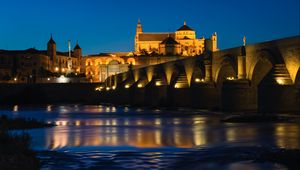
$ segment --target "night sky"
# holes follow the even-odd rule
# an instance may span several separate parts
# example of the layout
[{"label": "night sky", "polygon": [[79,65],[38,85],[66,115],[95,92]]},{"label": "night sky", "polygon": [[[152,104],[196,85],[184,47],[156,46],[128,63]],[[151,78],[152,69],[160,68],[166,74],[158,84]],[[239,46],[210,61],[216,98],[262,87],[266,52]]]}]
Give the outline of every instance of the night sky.
[{"label": "night sky", "polygon": [[141,18],[144,32],[161,32],[174,31],[182,25],[185,19],[188,25],[196,30],[197,37],[208,37],[214,32],[218,32],[218,44],[220,49],[228,48],[241,45],[243,36],[246,35],[248,43],[253,43],[286,37],[300,34],[300,7],[299,0],[211,0],[207,1],[199,0],[99,0],[0,0],[0,49],[25,49],[33,47],[40,49],[45,49],[51,33],[52,33],[55,40],[60,51],[66,51],[68,39],[72,40],[72,46],[78,40],[84,54],[91,54],[103,52],[124,51],[133,51],[135,31],[138,18]]}]

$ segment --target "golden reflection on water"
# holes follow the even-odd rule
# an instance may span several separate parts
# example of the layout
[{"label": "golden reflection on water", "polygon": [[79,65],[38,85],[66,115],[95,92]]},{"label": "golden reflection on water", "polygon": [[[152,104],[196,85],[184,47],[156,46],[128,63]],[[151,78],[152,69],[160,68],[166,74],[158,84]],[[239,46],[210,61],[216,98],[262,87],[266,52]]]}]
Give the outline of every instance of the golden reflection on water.
[{"label": "golden reflection on water", "polygon": [[[116,119],[96,120],[84,120],[86,121],[76,120],[73,122],[69,122],[65,120],[54,121],[57,127],[52,128],[52,132],[46,136],[47,145],[50,149],[54,149],[69,146],[123,146],[127,145],[137,147],[149,148],[153,147],[174,146],[184,148],[190,148],[199,145],[206,144],[206,137],[199,127],[184,129],[177,127],[165,130],[161,126],[163,123],[163,119],[159,118],[153,119],[137,119],[133,120],[125,119],[120,120]],[[192,120],[192,124],[199,124],[198,119]],[[178,124],[179,120],[175,119],[171,121],[175,124]],[[87,129],[82,128],[81,126],[86,126]],[[131,128],[133,127],[141,127],[139,128]]]},{"label": "golden reflection on water", "polygon": [[[70,146],[68,147],[91,146],[130,146],[142,148],[150,148],[170,146],[170,147],[187,148],[191,148],[198,146],[222,142],[257,141],[262,138],[271,139],[271,142],[276,146],[284,148],[300,148],[300,125],[286,124],[276,124],[265,127],[261,125],[261,127],[255,125],[257,124],[243,126],[239,124],[235,125],[223,125],[213,128],[209,125],[206,124],[207,118],[200,118],[181,119],[177,118],[169,119],[159,118],[147,119],[137,118],[133,119],[125,118],[120,119],[112,118],[85,120],[72,120],[73,122],[66,120],[61,120],[55,121],[56,127],[51,129],[51,130],[46,136],[46,145],[51,149],[55,149]],[[185,125],[181,123],[185,121]]]},{"label": "golden reflection on water", "polygon": [[13,112],[18,112],[19,110],[19,106],[18,105],[14,105],[13,108]]},{"label": "golden reflection on water", "polygon": [[289,148],[291,149],[300,148],[300,130],[299,125],[295,124],[278,124],[275,128],[276,145],[281,148]]}]

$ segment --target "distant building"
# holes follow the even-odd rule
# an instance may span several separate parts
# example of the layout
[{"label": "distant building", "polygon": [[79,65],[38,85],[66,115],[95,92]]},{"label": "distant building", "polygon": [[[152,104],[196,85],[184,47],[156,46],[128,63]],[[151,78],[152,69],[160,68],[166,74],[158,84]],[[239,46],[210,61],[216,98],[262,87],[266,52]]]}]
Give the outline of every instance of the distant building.
[{"label": "distant building", "polygon": [[210,39],[201,38],[197,39],[196,36],[196,32],[191,28],[184,22],[184,25],[178,29],[174,32],[170,32],[162,33],[163,32],[153,33],[143,32],[142,25],[139,19],[136,29],[135,44],[135,53],[139,55],[156,53],[162,55],[173,55],[190,56],[194,56],[202,54],[204,52],[205,48],[209,48],[209,50],[214,51],[218,51],[217,42],[217,35],[215,32]]},{"label": "distant building", "polygon": [[[32,48],[25,50],[0,50],[0,82],[10,81],[16,81],[21,83],[34,82],[39,82],[44,79],[50,76],[54,73],[60,74],[69,72],[78,73],[80,73],[82,54],[81,49],[77,43],[73,51],[69,52],[58,52],[56,49],[56,44],[51,35],[51,37],[47,44],[47,50],[39,50]],[[68,63],[70,67],[72,68],[68,67]]]}]

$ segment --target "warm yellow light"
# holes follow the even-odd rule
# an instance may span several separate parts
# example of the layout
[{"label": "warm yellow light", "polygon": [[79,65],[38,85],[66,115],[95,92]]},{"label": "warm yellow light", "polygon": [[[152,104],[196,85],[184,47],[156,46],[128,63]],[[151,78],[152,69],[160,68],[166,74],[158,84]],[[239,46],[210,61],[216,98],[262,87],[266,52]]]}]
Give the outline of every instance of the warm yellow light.
[{"label": "warm yellow light", "polygon": [[126,89],[130,88],[130,85],[128,84],[126,85],[125,86]]},{"label": "warm yellow light", "polygon": [[50,81],[50,78],[47,78],[47,81]]},{"label": "warm yellow light", "polygon": [[96,86],[95,91],[102,91],[103,87],[101,86],[97,87]]},{"label": "warm yellow light", "polygon": [[235,80],[235,78],[233,77],[228,77],[225,79],[232,81],[230,80]]},{"label": "warm yellow light", "polygon": [[143,86],[143,84],[138,84],[138,88],[142,88]]},{"label": "warm yellow light", "polygon": [[59,69],[58,67],[55,67],[55,68],[56,73]]},{"label": "warm yellow light", "polygon": [[176,83],[174,87],[176,88],[180,88],[180,85]]},{"label": "warm yellow light", "polygon": [[17,78],[14,78],[14,81],[17,81]]},{"label": "warm yellow light", "polygon": [[282,85],[286,84],[285,83],[284,79],[278,78],[276,80],[277,84]]},{"label": "warm yellow light", "polygon": [[158,81],[154,84],[157,86],[161,86],[161,82]]},{"label": "warm yellow light", "polygon": [[205,79],[196,78],[195,81],[195,82],[200,83],[201,82],[205,82]]},{"label": "warm yellow light", "polygon": [[106,90],[109,91],[110,89],[110,87],[106,87]]},{"label": "warm yellow light", "polygon": [[112,89],[115,90],[116,88],[116,86],[113,86]]},{"label": "warm yellow light", "polygon": [[62,72],[65,72],[65,70],[66,69],[62,68]]}]

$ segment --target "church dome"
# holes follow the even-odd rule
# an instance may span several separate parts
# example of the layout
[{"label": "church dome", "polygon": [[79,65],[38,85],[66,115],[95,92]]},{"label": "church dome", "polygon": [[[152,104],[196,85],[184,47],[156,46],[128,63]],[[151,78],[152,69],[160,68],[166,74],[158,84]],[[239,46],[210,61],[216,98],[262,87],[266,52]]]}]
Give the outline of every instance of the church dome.
[{"label": "church dome", "polygon": [[186,22],[183,23],[185,24],[176,31],[195,31],[193,29],[188,26],[187,26]]}]

